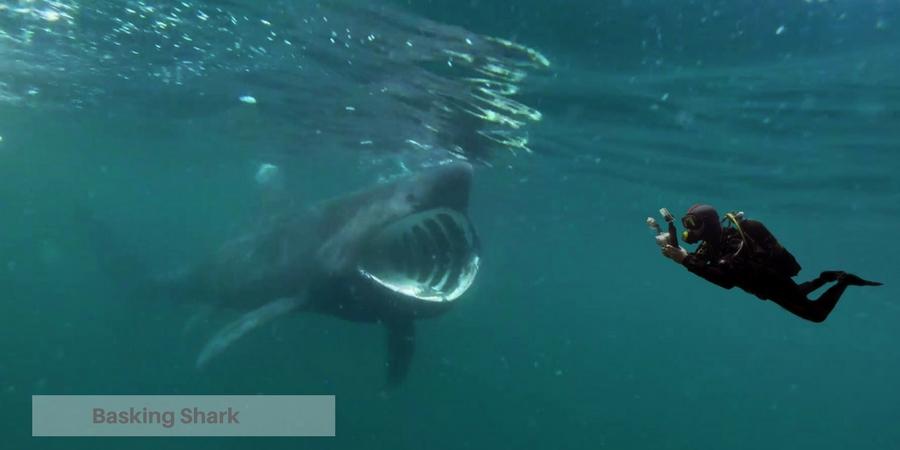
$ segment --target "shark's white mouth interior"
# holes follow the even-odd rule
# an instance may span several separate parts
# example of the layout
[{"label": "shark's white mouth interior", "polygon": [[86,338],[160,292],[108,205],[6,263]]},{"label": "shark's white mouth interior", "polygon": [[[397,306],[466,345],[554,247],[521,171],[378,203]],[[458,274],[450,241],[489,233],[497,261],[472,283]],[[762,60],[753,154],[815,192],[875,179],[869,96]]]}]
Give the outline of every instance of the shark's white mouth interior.
[{"label": "shark's white mouth interior", "polygon": [[478,238],[472,225],[466,216],[455,210],[447,208],[436,208],[407,216],[384,227],[367,243],[358,268],[359,273],[390,290],[420,300],[436,302],[453,301],[462,295],[471,285],[478,271],[480,263]]}]

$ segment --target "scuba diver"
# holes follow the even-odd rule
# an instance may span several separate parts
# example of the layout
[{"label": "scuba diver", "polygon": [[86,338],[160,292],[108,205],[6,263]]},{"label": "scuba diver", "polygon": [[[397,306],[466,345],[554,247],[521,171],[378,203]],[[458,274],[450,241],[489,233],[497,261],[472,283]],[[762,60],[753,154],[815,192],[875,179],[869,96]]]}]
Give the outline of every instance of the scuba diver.
[{"label": "scuba diver", "polygon": [[[744,218],[742,213],[727,213],[723,220],[712,206],[700,204],[692,206],[681,220],[685,230],[681,238],[690,245],[702,241],[695,252],[690,253],[678,246],[673,217],[664,207],[661,211],[669,226],[669,233],[664,233],[652,218],[647,219],[649,225],[657,231],[657,242],[662,248],[663,255],[684,266],[691,272],[726,289],[730,289],[736,286],[764,300],[771,300],[794,315],[813,322],[823,322],[831,312],[848,286],[878,286],[883,285],[842,271],[825,271],[813,280],[798,284],[792,278],[798,274],[801,268],[793,256],[784,248],[761,222]],[[810,300],[807,296],[824,285],[832,282],[836,283],[815,300]]]}]

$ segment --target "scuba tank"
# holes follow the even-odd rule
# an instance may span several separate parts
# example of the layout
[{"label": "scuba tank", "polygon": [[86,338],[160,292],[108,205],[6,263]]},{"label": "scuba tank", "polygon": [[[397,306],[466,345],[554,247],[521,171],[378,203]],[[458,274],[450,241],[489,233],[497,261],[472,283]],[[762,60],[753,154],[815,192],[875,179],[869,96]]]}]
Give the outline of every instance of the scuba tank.
[{"label": "scuba tank", "polygon": [[737,250],[732,256],[736,256],[745,250],[750,253],[749,258],[773,272],[786,277],[794,277],[800,272],[801,267],[792,254],[782,246],[767,228],[759,222],[745,218],[743,211],[734,211],[726,214],[722,221],[726,227],[733,227],[740,237],[741,242]]}]

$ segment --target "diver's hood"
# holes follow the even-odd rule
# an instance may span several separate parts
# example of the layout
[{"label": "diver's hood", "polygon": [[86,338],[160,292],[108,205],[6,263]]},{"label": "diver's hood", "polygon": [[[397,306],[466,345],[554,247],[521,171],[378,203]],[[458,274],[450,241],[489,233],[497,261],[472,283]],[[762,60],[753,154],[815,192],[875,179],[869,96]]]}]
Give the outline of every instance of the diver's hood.
[{"label": "diver's hood", "polygon": [[463,213],[447,207],[438,207],[414,213],[389,223],[372,235],[363,248],[356,268],[362,276],[393,292],[420,300],[432,302],[448,302],[457,299],[470,287],[476,276],[480,263],[480,244],[473,225]]},{"label": "diver's hood", "polygon": [[682,219],[682,223],[685,228],[682,237],[686,243],[691,244],[701,241],[717,244],[722,234],[722,228],[718,213],[712,206],[704,204],[698,204],[691,207]]}]

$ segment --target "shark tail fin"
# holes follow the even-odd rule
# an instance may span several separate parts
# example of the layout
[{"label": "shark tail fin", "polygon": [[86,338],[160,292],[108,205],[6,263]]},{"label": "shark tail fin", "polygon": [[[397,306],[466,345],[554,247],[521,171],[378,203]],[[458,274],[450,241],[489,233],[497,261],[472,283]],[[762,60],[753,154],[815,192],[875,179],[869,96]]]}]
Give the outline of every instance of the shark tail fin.
[{"label": "shark tail fin", "polygon": [[153,285],[147,265],[138,257],[137,252],[132,252],[121,237],[105,222],[98,217],[96,213],[86,207],[78,207],[75,212],[75,219],[85,232],[87,236],[87,241],[95,256],[97,264],[102,272],[113,280],[116,286],[131,295],[138,296],[149,295]]}]

